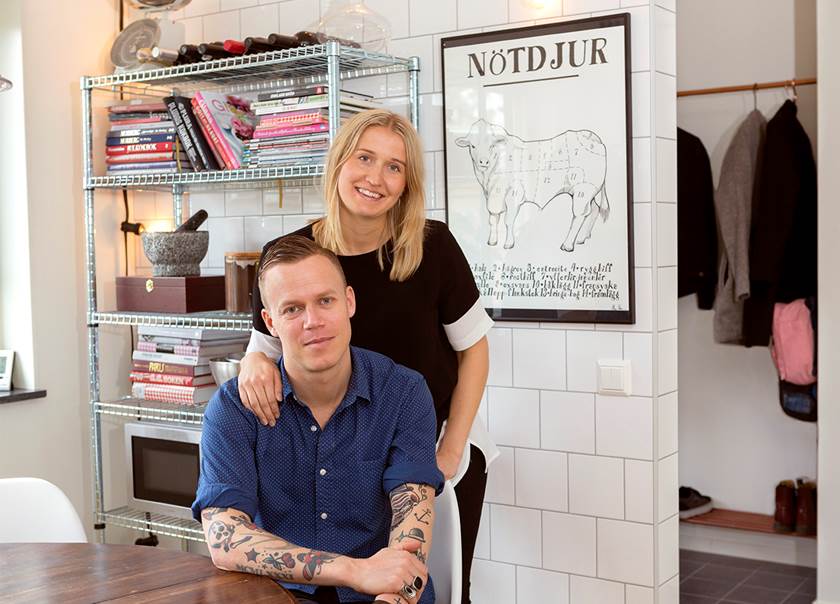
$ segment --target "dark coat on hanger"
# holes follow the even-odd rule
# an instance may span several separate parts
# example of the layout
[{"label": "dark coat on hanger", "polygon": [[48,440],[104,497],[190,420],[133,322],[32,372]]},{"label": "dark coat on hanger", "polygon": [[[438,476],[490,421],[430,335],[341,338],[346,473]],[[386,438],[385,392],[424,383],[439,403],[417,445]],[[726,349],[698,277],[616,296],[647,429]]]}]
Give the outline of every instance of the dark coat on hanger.
[{"label": "dark coat on hanger", "polygon": [[752,214],[750,245],[750,297],[745,301],[743,332],[745,346],[767,346],[770,339],[774,304],[778,302],[786,302],[816,294],[817,288],[817,192],[816,167],[809,139],[796,116],[797,106],[788,99],[767,125],[764,153],[759,182],[759,192]]},{"label": "dark coat on hanger", "polygon": [[698,308],[711,310],[714,300],[717,280],[718,240],[715,217],[713,182],[709,157],[704,146],[698,137],[678,128],[677,135],[678,262],[678,297],[697,293]]}]

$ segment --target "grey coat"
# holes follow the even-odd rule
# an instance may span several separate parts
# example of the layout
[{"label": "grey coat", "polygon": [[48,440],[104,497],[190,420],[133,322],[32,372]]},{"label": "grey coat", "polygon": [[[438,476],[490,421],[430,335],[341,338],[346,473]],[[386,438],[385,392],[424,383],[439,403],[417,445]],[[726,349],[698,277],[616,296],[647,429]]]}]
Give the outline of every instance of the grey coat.
[{"label": "grey coat", "polygon": [[743,304],[750,294],[749,255],[749,242],[755,181],[758,173],[767,121],[759,111],[753,110],[736,131],[723,159],[718,187],[715,196],[715,206],[722,243],[717,292],[714,304],[714,339],[720,343],[740,343],[742,339],[743,317]]}]

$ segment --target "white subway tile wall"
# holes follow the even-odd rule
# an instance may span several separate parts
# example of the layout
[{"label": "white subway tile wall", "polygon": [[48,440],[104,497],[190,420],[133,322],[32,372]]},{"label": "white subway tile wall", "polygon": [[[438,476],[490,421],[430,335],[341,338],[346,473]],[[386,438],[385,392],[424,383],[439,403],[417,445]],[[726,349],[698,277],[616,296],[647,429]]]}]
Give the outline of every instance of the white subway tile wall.
[{"label": "white subway tile wall", "polygon": [[597,539],[598,577],[616,581],[654,587],[654,531],[652,525],[600,518],[597,521]]},{"label": "white subway tile wall", "polygon": [[624,604],[624,587],[621,583],[579,576],[572,576],[570,579],[570,585],[571,603],[577,603],[620,604]]},{"label": "white subway tile wall", "polygon": [[[634,234],[636,323],[629,325],[498,322],[490,334],[490,370],[482,415],[503,453],[490,470],[472,578],[474,604],[549,602],[560,604],[651,604],[657,588],[659,604],[677,602],[678,525],[676,513],[677,459],[676,200],[675,3],[671,0],[559,0],[537,3],[520,0],[367,0],[366,4],[391,22],[393,54],[420,56],[421,130],[426,171],[427,215],[445,221],[445,198],[440,41],[442,37],[618,12],[631,13]],[[294,231],[323,212],[323,197],[316,187],[289,187],[282,191],[196,192],[187,196],[189,212],[204,207],[210,216],[203,228],[211,232],[210,250],[201,267],[206,274],[221,274],[226,251],[256,250],[273,237]],[[293,31],[313,27],[330,3],[325,0],[195,0],[174,16],[184,25],[188,43]],[[633,389],[630,397],[597,396],[596,361],[621,358],[631,361]],[[385,97],[387,107],[406,112],[407,79],[391,76],[346,83],[349,88]],[[172,220],[169,197],[139,192],[133,196],[132,220]],[[138,246],[135,250],[136,272],[146,274],[150,267]]]}]

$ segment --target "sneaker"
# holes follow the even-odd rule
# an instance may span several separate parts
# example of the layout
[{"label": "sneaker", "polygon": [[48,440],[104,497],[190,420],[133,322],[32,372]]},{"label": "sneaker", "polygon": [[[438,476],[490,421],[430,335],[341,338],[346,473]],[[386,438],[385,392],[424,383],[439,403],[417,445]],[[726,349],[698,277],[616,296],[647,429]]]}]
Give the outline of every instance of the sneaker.
[{"label": "sneaker", "polygon": [[679,515],[681,519],[685,519],[710,512],[714,506],[711,498],[702,494],[693,488],[687,487],[679,487]]}]

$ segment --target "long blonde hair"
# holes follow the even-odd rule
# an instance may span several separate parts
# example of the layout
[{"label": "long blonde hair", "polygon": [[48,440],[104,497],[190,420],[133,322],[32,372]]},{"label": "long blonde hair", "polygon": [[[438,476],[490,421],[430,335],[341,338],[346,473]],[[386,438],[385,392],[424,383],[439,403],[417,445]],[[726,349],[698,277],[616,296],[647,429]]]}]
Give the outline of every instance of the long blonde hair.
[{"label": "long blonde hair", "polygon": [[377,109],[360,112],[346,122],[340,129],[333,142],[328,156],[323,184],[327,215],[313,224],[313,234],[319,244],[339,255],[347,255],[347,249],[340,221],[341,202],[338,185],[340,171],[356,149],[365,130],[373,125],[387,128],[399,136],[404,143],[406,155],[406,185],[400,199],[387,213],[382,245],[378,248],[378,259],[381,270],[385,269],[386,242],[391,241],[393,250],[392,265],[389,276],[392,281],[405,281],[416,271],[422,260],[425,219],[424,166],[421,144],[417,132],[408,120],[400,115],[385,109]]}]

